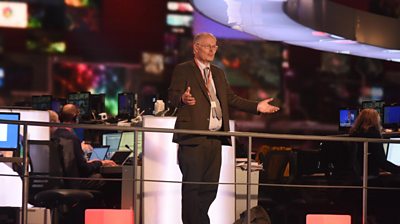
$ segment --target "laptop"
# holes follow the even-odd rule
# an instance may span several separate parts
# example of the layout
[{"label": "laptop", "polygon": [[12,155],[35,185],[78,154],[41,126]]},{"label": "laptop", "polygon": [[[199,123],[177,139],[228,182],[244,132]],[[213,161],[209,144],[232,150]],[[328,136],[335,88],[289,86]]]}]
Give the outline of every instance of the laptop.
[{"label": "laptop", "polygon": [[104,160],[106,156],[109,149],[109,147],[107,144],[106,146],[102,146],[94,147],[92,153],[90,154],[89,161],[96,160]]},{"label": "laptop", "polygon": [[[400,165],[400,144],[396,143],[390,143],[388,144],[387,153],[387,159],[388,161],[393,163],[397,165]],[[400,138],[390,138],[390,140],[400,140]]]},{"label": "laptop", "polygon": [[112,162],[113,161],[118,165],[124,165],[128,159],[130,155],[133,152],[129,151],[115,151],[111,158]]}]

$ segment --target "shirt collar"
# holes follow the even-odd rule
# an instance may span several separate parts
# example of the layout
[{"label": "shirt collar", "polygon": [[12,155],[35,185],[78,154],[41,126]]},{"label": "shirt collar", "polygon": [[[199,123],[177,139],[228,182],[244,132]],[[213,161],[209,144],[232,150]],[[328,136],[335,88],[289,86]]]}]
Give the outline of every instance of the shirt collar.
[{"label": "shirt collar", "polygon": [[199,60],[195,59],[196,63],[199,67],[201,71],[205,70],[203,69],[207,67],[210,68],[210,63],[206,64],[200,62]]}]

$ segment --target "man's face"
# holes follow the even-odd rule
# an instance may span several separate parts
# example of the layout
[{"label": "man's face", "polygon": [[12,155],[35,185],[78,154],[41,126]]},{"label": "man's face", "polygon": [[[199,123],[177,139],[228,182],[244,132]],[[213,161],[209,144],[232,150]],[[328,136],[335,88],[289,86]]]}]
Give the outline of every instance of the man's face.
[{"label": "man's face", "polygon": [[209,63],[213,61],[214,59],[215,54],[218,47],[216,44],[216,40],[213,38],[209,36],[203,36],[198,42],[194,44],[194,52],[195,58],[203,63]]}]

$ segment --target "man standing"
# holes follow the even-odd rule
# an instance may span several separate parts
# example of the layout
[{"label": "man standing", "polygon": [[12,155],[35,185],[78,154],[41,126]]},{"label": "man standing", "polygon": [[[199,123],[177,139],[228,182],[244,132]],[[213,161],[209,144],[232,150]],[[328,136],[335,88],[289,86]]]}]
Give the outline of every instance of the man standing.
[{"label": "man standing", "polygon": [[[175,129],[182,129],[224,131],[229,131],[229,107],[252,113],[274,113],[280,109],[269,104],[273,99],[268,99],[258,102],[245,99],[234,94],[229,85],[222,70],[211,64],[218,48],[216,39],[212,33],[201,33],[194,36],[193,45],[194,60],[177,65],[174,71],[169,89],[169,99],[172,105],[178,108]],[[173,141],[179,144],[178,155],[178,163],[183,176],[183,182],[218,182],[221,168],[221,145],[230,145],[230,137],[192,135],[186,134],[174,134]],[[209,224],[208,210],[217,195],[218,184],[195,184],[183,183],[182,188],[182,220],[184,224]]]}]

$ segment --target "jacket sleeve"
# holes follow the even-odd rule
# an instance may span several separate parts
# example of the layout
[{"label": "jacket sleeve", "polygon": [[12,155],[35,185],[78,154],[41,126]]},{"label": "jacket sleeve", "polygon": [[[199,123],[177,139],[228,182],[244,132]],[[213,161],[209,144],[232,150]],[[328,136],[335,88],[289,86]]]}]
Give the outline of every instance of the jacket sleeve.
[{"label": "jacket sleeve", "polygon": [[181,97],[188,85],[187,81],[185,77],[185,73],[183,67],[178,65],[179,66],[176,66],[173,72],[171,81],[170,85],[168,89],[168,97],[170,105],[174,107],[180,107],[184,105],[181,101]]},{"label": "jacket sleeve", "polygon": [[74,139],[74,152],[79,171],[81,177],[87,177],[95,173],[98,173],[100,170],[100,168],[102,165],[101,161],[96,161],[88,163],[84,156],[84,153],[82,149],[81,150],[81,145],[79,139]]}]

